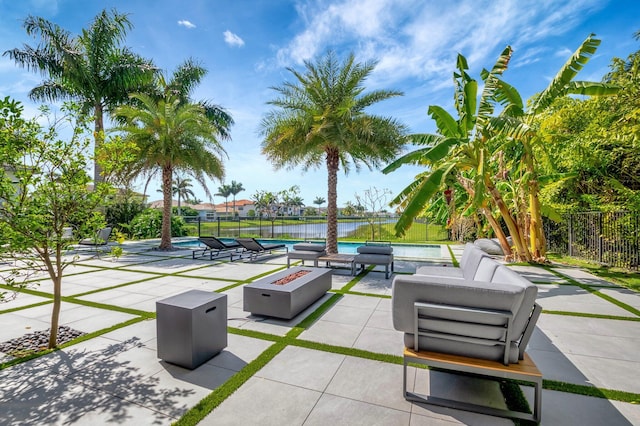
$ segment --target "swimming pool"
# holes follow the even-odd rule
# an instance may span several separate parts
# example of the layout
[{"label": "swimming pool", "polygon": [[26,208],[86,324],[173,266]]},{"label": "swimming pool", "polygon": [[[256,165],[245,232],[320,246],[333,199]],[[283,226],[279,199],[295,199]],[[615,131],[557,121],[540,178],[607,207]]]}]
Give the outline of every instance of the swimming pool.
[{"label": "swimming pool", "polygon": [[[427,259],[450,259],[450,255],[446,246],[436,245],[400,244],[392,244],[394,256],[400,258]],[[338,252],[346,254],[357,254],[357,247],[365,244],[360,242],[338,242]],[[195,239],[184,239],[173,243],[174,246],[197,249],[206,247]],[[270,243],[285,244],[289,250],[293,250],[293,245],[302,241],[282,240],[267,240],[257,239],[262,243],[268,244]],[[226,244],[234,241],[233,239],[221,238]]]}]

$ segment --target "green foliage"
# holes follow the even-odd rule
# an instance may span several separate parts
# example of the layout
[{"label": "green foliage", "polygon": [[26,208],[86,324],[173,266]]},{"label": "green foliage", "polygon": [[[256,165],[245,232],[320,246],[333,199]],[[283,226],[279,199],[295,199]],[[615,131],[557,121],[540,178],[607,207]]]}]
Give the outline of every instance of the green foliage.
[{"label": "green foliage", "polygon": [[[199,215],[199,214],[197,210],[189,206],[181,206],[180,211],[181,209],[180,214],[185,217],[194,217]],[[172,214],[176,215],[179,214],[178,207],[173,207],[172,210]]]},{"label": "green foliage", "polygon": [[[162,212],[157,209],[153,209],[149,208],[138,214],[131,222],[129,232],[132,237],[141,239],[154,238],[158,238],[161,236],[162,220]],[[187,229],[184,221],[181,217],[175,216],[171,216],[171,237],[181,237],[187,235]]]},{"label": "green foliage", "polygon": [[140,213],[146,209],[145,205],[141,200],[135,199],[126,199],[122,198],[108,204],[105,210],[105,221],[129,235],[129,230],[130,222]]},{"label": "green foliage", "polygon": [[543,153],[550,158],[544,169],[547,173],[556,171],[573,175],[573,179],[559,180],[543,187],[542,198],[561,212],[588,210],[606,211],[623,209],[640,210],[640,51],[631,55],[625,60],[614,58],[611,65],[611,71],[604,80],[622,88],[616,96],[583,99],[575,98],[561,98],[552,103],[546,113],[540,115],[534,124],[543,143],[538,152]]},{"label": "green foliage", "polygon": [[[49,348],[55,347],[57,340],[58,321],[61,302],[61,290],[63,271],[76,260],[64,255],[72,242],[65,235],[65,229],[74,223],[79,226],[78,232],[94,235],[97,228],[104,226],[104,217],[94,210],[103,203],[111,189],[105,184],[97,184],[93,191],[89,190],[90,178],[85,171],[89,165],[89,160],[84,154],[89,144],[83,133],[86,128],[84,121],[76,121],[78,109],[71,105],[63,105],[64,118],[55,123],[72,129],[73,133],[68,141],[59,139],[56,124],[42,130],[35,119],[28,121],[22,119],[22,106],[6,98],[0,102],[0,165],[0,233],[2,240],[0,247],[0,259],[20,260],[19,266],[4,281],[13,285],[19,277],[26,281],[30,273],[47,272],[54,285],[54,299]],[[49,118],[44,109],[44,119]]]}]

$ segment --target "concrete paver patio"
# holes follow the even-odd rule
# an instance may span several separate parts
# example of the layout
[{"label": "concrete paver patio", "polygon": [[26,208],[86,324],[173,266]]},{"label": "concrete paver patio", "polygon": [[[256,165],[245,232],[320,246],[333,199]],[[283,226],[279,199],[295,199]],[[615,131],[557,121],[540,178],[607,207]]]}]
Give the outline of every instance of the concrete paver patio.
[{"label": "concrete paver patio", "polygon": [[[79,263],[64,276],[61,324],[92,334],[91,338],[31,360],[0,369],[0,425],[69,424],[170,424],[179,420],[203,399],[220,396],[210,412],[202,413],[200,425],[251,425],[444,425],[457,424],[490,425],[514,424],[511,420],[445,408],[409,403],[402,396],[402,334],[392,329],[390,296],[392,279],[384,279],[384,271],[369,271],[352,278],[346,269],[334,269],[332,291],[290,321],[254,316],[242,310],[242,285],[287,266],[285,256],[270,256],[254,262],[192,259],[190,251],[160,252],[151,249],[157,242],[125,243],[125,255],[114,261],[106,253],[97,258],[93,251],[82,251]],[[555,268],[561,277],[541,268],[516,266],[516,270],[539,285],[539,302],[544,309],[527,350],[544,376],[542,425],[640,425],[640,405],[560,390],[562,384],[582,385],[596,396],[600,390],[622,391],[639,401],[640,341],[640,295],[573,268]],[[155,302],[190,289],[225,292],[228,304],[228,345],[221,353],[193,371],[158,360],[156,353]],[[497,382],[409,367],[409,388],[497,407],[505,407],[505,398]],[[52,287],[43,279],[28,293],[18,293],[14,300],[0,304],[0,342],[48,327]],[[397,259],[395,273],[412,273],[423,261]],[[595,293],[572,284],[572,280],[596,289]],[[524,386],[521,391],[532,401],[531,388]],[[462,247],[453,246],[452,251],[459,260]],[[599,296],[599,292],[622,303],[615,304]],[[442,258],[433,263],[451,263],[451,259]],[[0,363],[12,359],[0,353]]]}]

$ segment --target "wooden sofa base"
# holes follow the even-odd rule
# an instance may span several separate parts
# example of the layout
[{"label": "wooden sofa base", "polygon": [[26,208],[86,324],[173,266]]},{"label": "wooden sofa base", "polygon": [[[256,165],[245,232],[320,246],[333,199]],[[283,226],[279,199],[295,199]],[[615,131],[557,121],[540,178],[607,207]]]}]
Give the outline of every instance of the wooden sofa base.
[{"label": "wooden sofa base", "polygon": [[[403,389],[405,400],[447,407],[502,417],[529,420],[539,423],[541,418],[542,375],[530,357],[525,352],[523,360],[516,364],[505,365],[500,362],[425,351],[416,351],[412,349],[404,348]],[[444,370],[453,374],[460,373],[472,374],[496,380],[506,379],[517,380],[533,384],[535,389],[533,413],[527,413],[500,409],[425,395],[407,391],[407,367],[408,363],[414,363]]]}]

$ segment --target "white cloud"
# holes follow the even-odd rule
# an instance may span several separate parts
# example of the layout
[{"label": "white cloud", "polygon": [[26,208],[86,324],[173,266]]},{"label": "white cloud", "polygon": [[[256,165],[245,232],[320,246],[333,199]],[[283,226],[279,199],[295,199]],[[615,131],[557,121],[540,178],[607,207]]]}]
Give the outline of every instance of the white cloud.
[{"label": "white cloud", "polygon": [[[408,78],[442,81],[449,79],[458,52],[467,57],[471,71],[490,66],[500,51],[509,44],[526,48],[545,37],[565,33],[575,26],[580,18],[580,10],[592,12],[599,7],[599,0],[578,0],[564,4],[549,0],[507,0],[500,2],[485,0],[461,0],[453,3],[425,2],[418,0],[340,0],[329,3],[306,0],[297,4],[297,10],[304,27],[288,44],[278,50],[276,57],[280,66],[291,66],[313,58],[328,48],[342,52],[341,46],[356,45],[358,60],[377,59],[379,63],[376,69],[375,78],[388,84]],[[521,59],[520,65],[537,61],[538,55]]]},{"label": "white cloud", "polygon": [[182,26],[187,27],[185,28],[191,29],[196,28],[196,25],[187,20],[179,20],[177,23]]},{"label": "white cloud", "polygon": [[245,44],[244,40],[237,35],[228,30],[227,30],[222,34],[224,35],[224,39],[227,44],[233,47],[241,47]]}]

